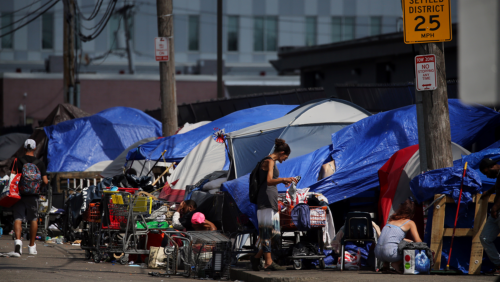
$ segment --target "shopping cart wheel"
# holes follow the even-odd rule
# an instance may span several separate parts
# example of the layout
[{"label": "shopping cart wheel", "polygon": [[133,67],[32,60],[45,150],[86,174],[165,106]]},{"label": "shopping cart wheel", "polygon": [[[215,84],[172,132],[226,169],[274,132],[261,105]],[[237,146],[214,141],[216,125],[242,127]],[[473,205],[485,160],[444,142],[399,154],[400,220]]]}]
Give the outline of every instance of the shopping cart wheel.
[{"label": "shopping cart wheel", "polygon": [[324,259],[319,259],[319,265],[320,269],[325,269],[326,267]]},{"label": "shopping cart wheel", "polygon": [[128,256],[124,255],[119,258],[119,263],[122,265],[126,265],[128,262]]},{"label": "shopping cart wheel", "polygon": [[293,269],[296,270],[301,270],[302,268],[302,260],[300,259],[295,259],[297,260],[293,260]]},{"label": "shopping cart wheel", "polygon": [[89,260],[91,258],[92,254],[91,254],[90,250],[85,250],[85,260]]},{"label": "shopping cart wheel", "polygon": [[94,263],[100,263],[102,258],[102,257],[98,251],[94,251],[92,257],[93,255],[93,259]]}]

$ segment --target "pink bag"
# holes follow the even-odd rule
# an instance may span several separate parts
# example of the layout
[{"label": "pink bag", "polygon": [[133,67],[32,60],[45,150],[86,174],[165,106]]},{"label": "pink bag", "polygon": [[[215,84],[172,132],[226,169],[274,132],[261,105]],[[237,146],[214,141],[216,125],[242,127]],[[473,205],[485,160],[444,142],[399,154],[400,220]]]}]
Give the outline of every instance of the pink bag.
[{"label": "pink bag", "polygon": [[[13,163],[13,168],[12,166],[11,174],[9,179],[9,183],[6,184],[0,194],[0,206],[8,208],[15,204],[21,197],[20,198],[19,191],[19,187],[18,187],[20,179],[22,175],[22,173],[18,173],[16,164],[17,160],[17,158],[16,158]],[[16,173],[14,173],[14,168],[16,168]]]}]

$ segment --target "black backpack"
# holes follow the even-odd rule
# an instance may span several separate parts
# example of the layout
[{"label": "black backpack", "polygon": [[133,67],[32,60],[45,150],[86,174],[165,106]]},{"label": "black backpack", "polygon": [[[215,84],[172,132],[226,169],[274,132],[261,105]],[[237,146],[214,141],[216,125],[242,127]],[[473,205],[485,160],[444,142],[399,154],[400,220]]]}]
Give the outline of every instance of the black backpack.
[{"label": "black backpack", "polygon": [[256,204],[257,204],[257,200],[261,183],[259,183],[260,175],[259,175],[261,163],[268,158],[271,159],[270,157],[266,157],[258,163],[251,173],[250,175],[249,182],[249,194],[250,202]]}]

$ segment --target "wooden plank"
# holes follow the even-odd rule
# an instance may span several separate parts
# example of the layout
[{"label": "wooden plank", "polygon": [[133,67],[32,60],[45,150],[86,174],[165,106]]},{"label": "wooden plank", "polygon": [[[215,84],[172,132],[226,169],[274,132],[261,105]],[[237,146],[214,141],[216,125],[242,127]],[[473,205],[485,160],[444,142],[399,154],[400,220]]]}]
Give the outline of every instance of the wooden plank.
[{"label": "wooden plank", "polygon": [[[488,203],[493,203],[495,198],[496,194],[492,194],[492,196],[491,194],[488,200]],[[476,204],[477,202],[476,196],[481,197],[482,194],[476,194],[475,196],[474,194],[472,199]]]},{"label": "wooden plank", "polygon": [[78,179],[93,178],[100,178],[100,175],[101,171],[91,171],[87,172],[61,172],[57,174],[60,175],[60,178],[74,178]]},{"label": "wooden plank", "polygon": [[482,262],[483,253],[483,249],[482,245],[480,241],[480,235],[483,229],[484,225],[486,221],[488,202],[496,195],[492,195],[489,199],[480,199],[480,195],[478,193],[476,196],[476,204],[474,224],[472,242],[470,261],[469,268],[469,274],[479,275],[480,273]]},{"label": "wooden plank", "polygon": [[[456,228],[455,235],[455,237],[471,237],[474,235],[473,230],[472,228]],[[451,237],[453,232],[453,228],[445,228],[444,234],[443,236],[447,237]]]},{"label": "wooden plank", "polygon": [[[435,254],[435,259],[434,270],[439,270],[441,263],[441,256],[443,241],[443,237],[445,229],[444,226],[445,212],[446,200],[446,196],[435,203],[434,206],[432,226],[431,237],[431,244],[430,248]],[[437,199],[441,194],[434,195],[434,199]]]}]

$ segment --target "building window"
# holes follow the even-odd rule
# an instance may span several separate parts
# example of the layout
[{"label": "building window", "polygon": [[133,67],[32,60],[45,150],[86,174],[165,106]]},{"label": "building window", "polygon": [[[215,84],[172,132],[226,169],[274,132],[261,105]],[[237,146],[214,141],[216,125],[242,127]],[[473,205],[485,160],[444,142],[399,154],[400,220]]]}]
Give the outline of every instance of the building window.
[{"label": "building window", "polygon": [[254,51],[277,51],[277,17],[254,17]]},{"label": "building window", "polygon": [[227,46],[228,51],[238,51],[238,39],[239,21],[239,17],[237,16],[229,16],[228,19],[228,48]]},{"label": "building window", "polygon": [[351,40],[355,38],[355,18],[353,17],[344,17],[343,30],[343,40]]},{"label": "building window", "polygon": [[381,34],[381,30],[382,18],[378,16],[379,17],[371,17],[370,20],[370,35],[373,36]]},{"label": "building window", "polygon": [[54,31],[54,15],[51,13],[44,13],[42,16],[42,49],[53,49]]},{"label": "building window", "polygon": [[[13,14],[5,14],[1,16],[1,20],[0,24],[2,28],[0,31],[2,35],[3,34],[13,31],[12,30]],[[2,49],[12,49],[13,47],[13,35],[11,32],[11,34],[1,37],[1,45]]]},{"label": "building window", "polygon": [[265,20],[265,35],[266,41],[265,39],[266,44],[265,49],[267,51],[277,51],[277,31],[278,27],[277,18],[275,17],[266,17]]},{"label": "building window", "polygon": [[338,42],[342,40],[342,18],[340,17],[333,17],[332,20],[332,42]]},{"label": "building window", "polygon": [[188,24],[188,41],[189,39],[188,46],[188,50],[191,51],[199,51],[199,16],[194,15],[190,15],[189,17]]},{"label": "building window", "polygon": [[316,42],[317,32],[316,17],[306,17],[306,46],[310,46],[318,44]]}]

